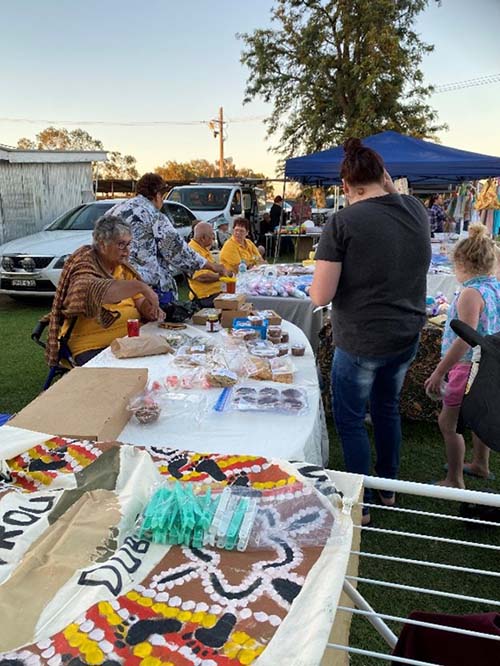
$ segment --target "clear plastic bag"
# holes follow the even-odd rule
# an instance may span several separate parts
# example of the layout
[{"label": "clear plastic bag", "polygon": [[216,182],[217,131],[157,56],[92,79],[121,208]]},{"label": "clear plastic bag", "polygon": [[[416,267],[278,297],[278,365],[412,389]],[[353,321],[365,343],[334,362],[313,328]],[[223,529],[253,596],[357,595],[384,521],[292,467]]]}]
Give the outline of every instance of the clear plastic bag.
[{"label": "clear plastic bag", "polygon": [[293,383],[296,369],[294,365],[288,357],[284,356],[279,356],[269,360],[272,376],[272,380],[276,382],[289,384]]},{"label": "clear plastic bag", "polygon": [[154,486],[149,500],[137,522],[136,529],[140,537],[157,543],[190,546],[195,548],[214,547],[240,551],[251,550],[274,549],[276,544],[285,543],[291,546],[320,547],[343,534],[344,528],[337,509],[311,486],[297,483],[287,488],[281,488],[270,491],[261,491],[248,487],[223,485],[219,483],[199,484],[188,482],[164,482]]},{"label": "clear plastic bag", "polygon": [[189,416],[192,421],[201,422],[209,411],[206,398],[202,396],[179,390],[175,391],[155,387],[155,389],[145,391],[131,400],[128,405],[128,409],[133,415],[135,420],[142,425],[148,425],[165,418],[171,419]]},{"label": "clear plastic bag", "polygon": [[236,411],[257,411],[275,413],[282,413],[290,415],[301,415],[307,413],[309,409],[307,394],[304,390],[297,388],[282,389],[274,387],[266,387],[260,388],[249,385],[241,385],[232,390],[229,402],[229,408]]}]

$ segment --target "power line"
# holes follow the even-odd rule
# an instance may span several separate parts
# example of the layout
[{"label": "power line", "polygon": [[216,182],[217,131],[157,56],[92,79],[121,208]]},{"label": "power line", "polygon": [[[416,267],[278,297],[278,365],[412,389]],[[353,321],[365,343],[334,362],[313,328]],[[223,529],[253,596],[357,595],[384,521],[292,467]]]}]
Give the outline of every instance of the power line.
[{"label": "power line", "polygon": [[[57,125],[78,126],[113,126],[136,127],[176,126],[181,126],[210,125],[214,120],[196,120],[186,121],[174,120],[152,121],[115,121],[93,120],[78,120],[37,118],[39,119],[29,118],[22,118],[0,117],[0,122],[21,123],[27,123],[32,124],[45,123]],[[234,123],[255,122],[264,120],[267,116],[252,116],[248,117],[241,117],[231,118],[225,122]]]},{"label": "power line", "polygon": [[486,75],[472,79],[465,80],[441,85],[434,86],[434,93],[442,93],[457,90],[500,82],[500,74],[494,74],[490,75]]},{"label": "power line", "polygon": [[[67,119],[27,118],[0,117],[0,122],[9,123],[37,124],[44,123],[57,125],[78,126],[108,126],[137,127],[185,126],[200,126],[209,125],[215,121],[202,119],[198,120],[163,120],[141,121],[118,121],[96,120],[71,120]],[[476,78],[439,85],[434,86],[433,94],[438,94],[473,87],[497,83],[500,83],[500,73],[485,75]],[[265,120],[267,116],[261,115],[256,116],[238,117],[229,118],[225,123],[243,123],[260,122]]]},{"label": "power line", "polygon": [[178,125],[205,125],[211,121],[205,120],[179,121],[132,121],[122,122],[118,121],[86,120],[41,119],[17,118],[0,118],[0,122],[25,123],[38,123],[61,124],[72,126],[92,125],[109,126],[121,126],[136,127],[155,126]]}]

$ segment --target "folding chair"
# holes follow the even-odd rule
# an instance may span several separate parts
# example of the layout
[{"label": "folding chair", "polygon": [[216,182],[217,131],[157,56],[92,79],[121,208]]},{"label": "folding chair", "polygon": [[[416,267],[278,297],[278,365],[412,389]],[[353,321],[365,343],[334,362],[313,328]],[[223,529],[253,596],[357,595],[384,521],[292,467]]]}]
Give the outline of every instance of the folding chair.
[{"label": "folding chair", "polygon": [[[54,379],[61,376],[73,368],[76,364],[69,349],[68,342],[76,321],[75,317],[71,322],[65,335],[59,338],[59,352],[57,365],[50,367],[48,375],[42,390],[44,391],[50,386]],[[46,348],[46,342],[42,340],[42,336],[49,323],[48,317],[45,317],[38,321],[31,334],[31,339],[37,344],[44,349]]]}]

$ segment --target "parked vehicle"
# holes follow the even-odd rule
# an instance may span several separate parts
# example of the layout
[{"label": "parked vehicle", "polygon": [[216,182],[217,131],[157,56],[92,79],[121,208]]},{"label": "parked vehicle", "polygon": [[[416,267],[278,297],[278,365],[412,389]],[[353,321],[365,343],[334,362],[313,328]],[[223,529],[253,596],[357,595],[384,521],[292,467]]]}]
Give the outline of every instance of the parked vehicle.
[{"label": "parked vehicle", "polygon": [[175,186],[167,195],[167,201],[182,203],[195,213],[196,217],[201,220],[214,223],[222,218],[226,219],[231,231],[234,219],[241,216],[245,217],[250,221],[252,229],[256,230],[266,209],[265,191],[257,186],[261,181],[253,180],[242,180],[231,178],[222,178],[196,182],[187,185]]},{"label": "parked vehicle", "polygon": [[[0,292],[14,297],[27,296],[53,296],[66,258],[79,247],[92,242],[92,231],[95,221],[113,206],[125,199],[109,199],[82,204],[64,213],[40,232],[8,242],[0,247]],[[178,203],[166,201],[162,210],[169,218],[180,234],[186,237],[190,234],[195,216],[186,206]]]}]

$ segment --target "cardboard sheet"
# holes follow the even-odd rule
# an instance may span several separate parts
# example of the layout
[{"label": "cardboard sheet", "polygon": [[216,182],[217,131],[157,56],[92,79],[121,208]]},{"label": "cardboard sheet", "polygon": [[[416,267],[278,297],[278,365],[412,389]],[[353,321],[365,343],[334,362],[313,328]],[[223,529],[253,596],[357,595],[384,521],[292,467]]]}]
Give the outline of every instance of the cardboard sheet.
[{"label": "cardboard sheet", "polygon": [[148,377],[148,369],[88,368],[83,367],[73,369],[23,409],[9,422],[9,426],[50,434],[86,440],[97,440],[104,441],[115,439],[129,420],[130,414],[127,409],[128,401],[143,390],[146,385]]}]

